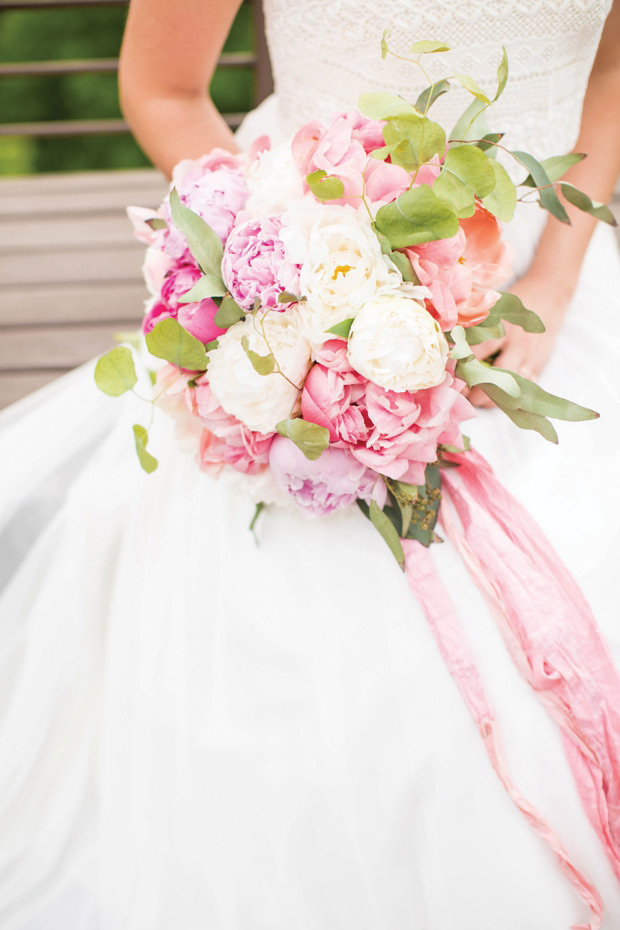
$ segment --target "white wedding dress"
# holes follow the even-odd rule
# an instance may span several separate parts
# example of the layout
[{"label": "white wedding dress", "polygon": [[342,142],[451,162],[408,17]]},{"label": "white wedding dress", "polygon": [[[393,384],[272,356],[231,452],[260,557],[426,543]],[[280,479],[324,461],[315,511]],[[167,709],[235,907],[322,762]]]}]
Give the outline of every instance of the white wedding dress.
[{"label": "white wedding dress", "polygon": [[[356,507],[316,522],[272,507],[259,519],[259,547],[247,528],[255,506],[242,481],[211,480],[175,445],[169,420],[159,413],[150,444],[161,465],[151,477],[140,471],[132,445],[131,423],[144,421],[145,409],[133,398],[115,402],[97,393],[88,364],[9,409],[0,418],[2,593],[0,606],[0,928],[8,930],[562,930],[588,921],[588,912],[549,850],[514,806],[490,766],[480,736],[442,660],[422,611],[385,545]],[[249,117],[240,138],[266,132],[285,137],[303,121],[354,105],[360,91],[387,88],[415,97],[424,83],[414,69],[396,58],[381,62],[378,43],[386,27],[397,52],[418,38],[439,38],[453,47],[448,67],[474,75],[491,90],[503,42],[507,47],[513,77],[492,121],[511,145],[543,157],[569,150],[577,135],[580,105],[610,0],[599,0],[267,0],[266,13],[278,93]],[[620,263],[612,230],[600,227],[595,233],[556,351],[541,380],[544,387],[600,410],[600,421],[561,425],[559,448],[513,426],[498,412],[483,412],[466,430],[512,492],[526,503],[582,585],[616,661],[620,663],[620,622],[616,588],[620,551],[620,399],[618,386]],[[496,713],[513,780],[556,829],[577,868],[598,888],[604,903],[604,930],[620,928],[620,886],[581,804],[556,725],[520,676],[485,604],[450,543],[432,548],[436,565],[455,599]],[[540,209],[523,206],[513,228],[520,273],[526,268],[545,217]],[[467,102],[463,91],[438,100],[436,114],[448,124]]]}]

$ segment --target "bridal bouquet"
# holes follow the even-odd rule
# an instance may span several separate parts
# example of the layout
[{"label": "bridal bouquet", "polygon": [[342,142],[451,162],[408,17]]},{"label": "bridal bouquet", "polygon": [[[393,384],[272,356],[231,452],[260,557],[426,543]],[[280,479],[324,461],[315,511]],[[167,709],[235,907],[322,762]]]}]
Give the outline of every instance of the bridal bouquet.
[{"label": "bridal bouquet", "polygon": [[[502,223],[511,221],[518,192],[502,161],[508,158],[523,170],[522,186],[560,220],[569,221],[555,189],[559,176],[582,155],[565,155],[540,163],[527,153],[504,150],[501,134],[489,131],[484,115],[492,101],[469,76],[451,77],[473,96],[472,102],[450,133],[428,116],[433,103],[451,87],[447,79],[432,84],[413,102],[382,92],[361,95],[358,110],[336,114],[328,125],[313,121],[303,126],[289,143],[272,149],[264,136],[243,156],[219,150],[176,166],[171,191],[158,211],[129,209],[138,235],[148,246],[144,272],[150,293],[143,325],[148,352],[167,363],[156,374],[156,401],[177,416],[202,468],[213,473],[225,468],[253,474],[269,469],[277,485],[307,513],[323,514],[357,502],[404,564],[401,539],[414,539],[428,546],[435,538],[442,472],[468,446],[460,424],[475,414],[462,389],[478,385],[519,427],[536,430],[549,440],[558,441],[549,417],[575,420],[596,417],[594,412],[547,393],[520,375],[477,360],[471,347],[504,334],[503,320],[540,333],[544,324],[513,295],[497,290],[511,275],[511,249],[502,237]],[[97,384],[112,395],[133,387],[136,377],[130,350],[119,346],[98,361]],[[563,181],[563,196],[581,208],[609,220],[608,210]],[[140,462],[148,472],[158,464],[147,450],[148,431],[138,424],[133,428]],[[419,42],[411,48],[415,59],[447,49],[441,43]],[[508,72],[505,51],[498,70],[497,99],[505,87]]]}]

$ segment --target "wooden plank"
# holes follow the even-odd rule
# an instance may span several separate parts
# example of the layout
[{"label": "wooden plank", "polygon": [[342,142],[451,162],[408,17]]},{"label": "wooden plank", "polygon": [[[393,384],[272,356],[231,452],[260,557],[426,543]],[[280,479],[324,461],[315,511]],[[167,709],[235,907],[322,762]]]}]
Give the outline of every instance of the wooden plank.
[{"label": "wooden plank", "polygon": [[146,168],[144,169],[116,170],[107,170],[87,172],[51,173],[15,178],[0,179],[0,196],[19,197],[46,192],[105,190],[112,188],[135,190],[160,186],[162,190],[166,189],[167,183],[162,174],[155,169]]},{"label": "wooden plank", "polygon": [[144,254],[146,246],[134,237],[132,225],[126,215],[114,214],[74,217],[55,217],[51,216],[40,219],[27,217],[4,221],[0,217],[0,254],[11,254],[18,252],[32,255],[34,251],[49,250],[51,246],[73,251],[110,246],[140,249]]},{"label": "wooden plank", "polygon": [[79,255],[60,249],[38,254],[35,262],[29,254],[0,255],[0,302],[4,287],[13,287],[21,285],[72,283],[116,281],[135,281],[141,279],[141,268],[143,260],[143,251],[126,247],[108,247],[80,252]]},{"label": "wooden plank", "polygon": [[5,329],[0,331],[0,371],[25,371],[35,369],[65,369],[74,367],[114,346],[117,326],[107,324],[90,326],[82,325],[29,329],[25,328]]},{"label": "wooden plank", "polygon": [[143,314],[143,304],[148,295],[145,284],[140,280],[133,282],[106,282],[96,285],[74,284],[9,288],[0,291],[0,325],[37,325],[41,324],[122,321],[124,328],[138,327]]},{"label": "wooden plank", "polygon": [[159,187],[137,191],[123,188],[113,188],[109,190],[85,190],[51,191],[46,193],[6,198],[0,203],[0,213],[6,218],[28,216],[77,216],[85,214],[91,215],[95,213],[106,214],[124,212],[128,204],[155,207],[159,206],[165,192]]},{"label": "wooden plank", "polygon": [[0,372],[0,410],[25,396],[49,383],[62,374],[62,369],[57,371],[4,373]]}]

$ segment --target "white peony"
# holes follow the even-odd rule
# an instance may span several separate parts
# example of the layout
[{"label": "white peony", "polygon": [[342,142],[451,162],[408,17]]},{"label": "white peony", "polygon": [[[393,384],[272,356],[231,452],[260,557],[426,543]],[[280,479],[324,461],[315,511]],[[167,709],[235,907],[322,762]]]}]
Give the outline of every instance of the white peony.
[{"label": "white peony", "polygon": [[[284,312],[267,311],[260,317],[249,314],[245,319],[233,325],[218,340],[218,348],[210,353],[208,375],[210,386],[223,409],[238,419],[252,430],[264,433],[273,432],[278,422],[290,416],[298,398],[299,391],[310,364],[310,346],[301,331],[298,311],[292,308]],[[248,340],[248,348],[262,357],[272,352],[283,374],[276,371],[264,376],[255,371],[242,345],[244,335]]]},{"label": "white peony", "polygon": [[348,344],[348,355],[351,365],[362,375],[381,387],[398,392],[413,392],[439,385],[445,378],[445,367],[449,350],[447,341],[436,321],[417,301],[400,294],[385,294],[377,297],[365,305],[358,313],[351,328]]},{"label": "white peony", "polygon": [[248,172],[246,180],[250,195],[245,207],[248,216],[252,218],[263,217],[284,212],[290,203],[302,200],[304,193],[302,179],[291,156],[290,143],[285,143],[260,153]]}]

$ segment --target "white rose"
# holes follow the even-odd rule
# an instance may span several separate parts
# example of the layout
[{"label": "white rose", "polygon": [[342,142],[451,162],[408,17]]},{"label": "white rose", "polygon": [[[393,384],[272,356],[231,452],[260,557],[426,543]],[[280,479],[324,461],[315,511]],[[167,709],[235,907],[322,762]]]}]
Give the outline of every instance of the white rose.
[{"label": "white rose", "polygon": [[[284,312],[270,311],[260,317],[248,316],[228,329],[218,340],[218,348],[210,353],[208,377],[212,390],[224,410],[238,419],[252,430],[267,434],[274,431],[277,423],[290,415],[298,397],[298,389],[302,384],[310,364],[310,345],[301,332],[299,314],[292,308]],[[242,345],[243,336],[248,338],[249,349],[262,356],[268,355],[271,350],[282,373],[275,371],[267,375],[262,375],[255,371]]]},{"label": "white rose", "polygon": [[315,224],[310,233],[307,258],[300,271],[300,292],[308,300],[303,312],[305,331],[312,345],[319,345],[333,337],[325,331],[349,318],[355,318],[361,307],[379,293],[397,289],[402,283],[402,277],[390,261],[382,254],[377,237],[369,225],[344,220],[344,222]]},{"label": "white rose", "polygon": [[413,392],[438,385],[445,379],[445,366],[449,350],[447,342],[436,321],[417,301],[398,293],[379,296],[365,305],[356,317],[351,329],[348,344],[348,355],[351,365],[362,375],[381,387],[398,392]]}]

